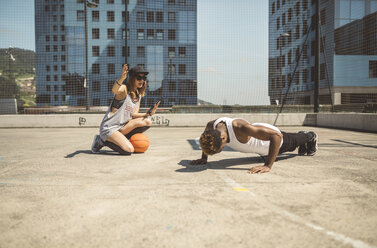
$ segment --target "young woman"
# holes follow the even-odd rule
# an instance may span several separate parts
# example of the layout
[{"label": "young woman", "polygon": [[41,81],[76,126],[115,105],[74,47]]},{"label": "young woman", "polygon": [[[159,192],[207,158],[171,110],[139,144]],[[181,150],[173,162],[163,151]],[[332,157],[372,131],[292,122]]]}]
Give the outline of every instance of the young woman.
[{"label": "young woman", "polygon": [[[115,96],[110,106],[101,123],[99,132],[100,134],[95,136],[91,149],[92,153],[98,153],[103,146],[107,146],[113,150],[123,155],[129,155],[134,152],[134,148],[129,139],[133,134],[143,132],[151,126],[152,122],[147,117],[154,115],[160,102],[157,103],[151,110],[146,113],[139,113],[140,102],[145,93],[147,76],[148,72],[144,70],[142,66],[135,66],[128,71],[128,66],[124,65],[122,69],[122,74],[120,78],[116,80],[113,86],[112,91]],[[123,83],[128,75],[129,77],[125,85]]]}]

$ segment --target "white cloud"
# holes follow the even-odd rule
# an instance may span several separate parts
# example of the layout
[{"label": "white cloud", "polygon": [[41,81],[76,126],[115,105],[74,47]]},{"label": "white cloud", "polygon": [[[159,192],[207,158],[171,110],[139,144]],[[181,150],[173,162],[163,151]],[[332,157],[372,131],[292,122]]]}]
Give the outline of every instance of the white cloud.
[{"label": "white cloud", "polygon": [[0,34],[20,34],[20,32],[14,30],[6,29],[0,29]]},{"label": "white cloud", "polygon": [[209,66],[207,67],[197,69],[199,70],[197,71],[201,74],[221,74],[220,71],[213,67]]}]

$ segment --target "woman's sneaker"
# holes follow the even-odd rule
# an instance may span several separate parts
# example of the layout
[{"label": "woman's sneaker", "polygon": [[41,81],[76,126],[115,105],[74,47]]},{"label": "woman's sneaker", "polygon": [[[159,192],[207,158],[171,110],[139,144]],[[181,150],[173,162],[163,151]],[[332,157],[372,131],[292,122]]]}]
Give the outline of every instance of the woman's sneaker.
[{"label": "woman's sneaker", "polygon": [[307,143],[307,154],[308,156],[312,156],[315,155],[318,149],[318,137],[316,133],[314,132],[308,132],[313,134],[313,136],[312,140]]},{"label": "woman's sneaker", "polygon": [[103,147],[103,143],[99,135],[95,135],[92,145],[91,149],[92,153],[99,153],[101,148]]}]

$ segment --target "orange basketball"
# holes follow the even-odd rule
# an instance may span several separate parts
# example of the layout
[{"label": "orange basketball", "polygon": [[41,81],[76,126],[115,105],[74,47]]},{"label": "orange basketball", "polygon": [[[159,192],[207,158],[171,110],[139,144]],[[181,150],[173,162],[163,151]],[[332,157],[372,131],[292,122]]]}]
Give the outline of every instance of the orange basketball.
[{"label": "orange basketball", "polygon": [[137,133],[133,135],[132,135],[130,139],[130,141],[134,147],[134,152],[141,153],[145,152],[148,148],[150,144],[148,137],[145,134],[141,133]]}]

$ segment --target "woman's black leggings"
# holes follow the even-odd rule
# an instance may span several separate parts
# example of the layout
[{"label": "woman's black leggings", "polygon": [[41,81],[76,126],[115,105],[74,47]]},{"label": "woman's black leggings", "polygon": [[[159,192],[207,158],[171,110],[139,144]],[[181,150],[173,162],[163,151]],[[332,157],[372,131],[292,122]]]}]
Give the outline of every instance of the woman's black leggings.
[{"label": "woman's black leggings", "polygon": [[279,154],[286,152],[290,152],[293,151],[298,147],[305,144],[311,140],[312,140],[314,136],[313,133],[309,132],[291,133],[281,132],[283,135],[283,143],[279,151]]},{"label": "woman's black leggings", "polygon": [[[125,151],[120,147],[114,143],[107,141],[102,143],[104,144],[103,145],[108,147],[114,151],[115,151],[122,155],[131,155],[132,153]],[[142,133],[149,129],[151,127],[149,126],[146,126],[142,127],[138,127],[134,129],[129,133],[124,136],[128,139],[130,139],[131,136],[137,133]]]}]

